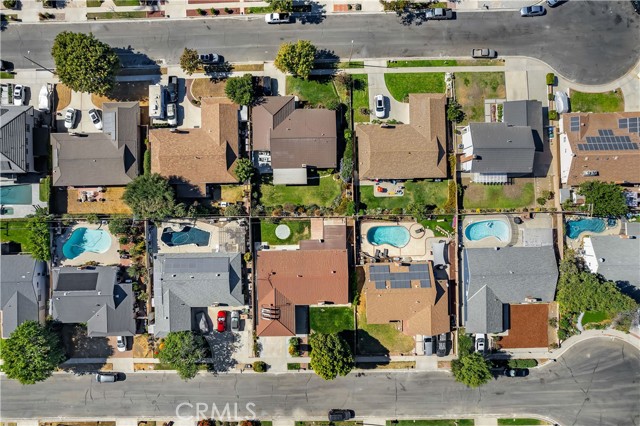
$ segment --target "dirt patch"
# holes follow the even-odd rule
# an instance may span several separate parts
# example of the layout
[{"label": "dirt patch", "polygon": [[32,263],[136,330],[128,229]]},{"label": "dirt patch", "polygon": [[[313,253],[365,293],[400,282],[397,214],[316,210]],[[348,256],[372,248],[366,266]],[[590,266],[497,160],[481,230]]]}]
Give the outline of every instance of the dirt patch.
[{"label": "dirt patch", "polygon": [[462,124],[470,122],[484,122],[484,99],[502,99],[506,98],[506,90],[504,72],[462,72],[460,73],[455,73],[455,82],[456,98],[462,106],[465,113],[465,119]]},{"label": "dirt patch", "polygon": [[510,325],[509,334],[503,337],[498,343],[502,348],[547,348],[549,344],[547,335],[548,319],[548,304],[530,304],[528,305],[511,305],[510,310]]},{"label": "dirt patch", "polygon": [[234,64],[233,66],[232,64],[233,71],[264,71],[264,64]]},{"label": "dirt patch", "polygon": [[[122,198],[126,187],[108,187],[105,192],[101,195],[105,201],[85,202],[79,201],[78,189],[67,189],[66,200],[67,204],[66,208],[66,212],[70,214],[87,214],[91,213],[100,214],[131,214],[131,209],[124,202]],[[61,194],[55,194],[58,196]]]},{"label": "dirt patch", "polygon": [[134,366],[134,371],[150,371],[154,370],[154,368],[155,364],[149,363],[134,363],[133,368]]},{"label": "dirt patch", "polygon": [[197,100],[206,97],[226,97],[225,91],[226,83],[225,81],[221,81],[215,82],[208,78],[199,78],[193,80],[191,84],[191,93],[193,98]]},{"label": "dirt patch", "polygon": [[57,103],[56,108],[57,111],[61,111],[68,107],[71,101],[71,89],[67,86],[61,83],[55,84],[55,95]]},{"label": "dirt patch", "polygon": [[141,105],[147,105],[148,103],[149,85],[152,83],[148,81],[137,81],[133,82],[122,82],[118,83],[112,92],[107,96],[100,96],[96,94],[92,94],[91,97],[92,103],[98,108],[102,108],[103,102],[117,102],[134,101],[141,102]]},{"label": "dirt patch", "polygon": [[149,336],[144,334],[142,335],[138,335],[134,336],[133,349],[133,358],[153,358],[153,349],[149,342]]},{"label": "dirt patch", "polygon": [[440,369],[451,369],[451,361],[438,361],[437,363],[437,367]]}]

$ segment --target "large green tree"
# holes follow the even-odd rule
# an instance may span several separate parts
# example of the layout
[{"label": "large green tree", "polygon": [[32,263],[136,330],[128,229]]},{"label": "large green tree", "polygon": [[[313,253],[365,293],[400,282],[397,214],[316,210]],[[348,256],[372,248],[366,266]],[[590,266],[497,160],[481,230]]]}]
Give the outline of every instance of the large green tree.
[{"label": "large green tree", "polygon": [[197,335],[189,331],[182,331],[180,332],[172,332],[167,335],[162,342],[158,357],[160,361],[167,364],[172,368],[176,370],[182,379],[187,380],[195,377],[198,371],[198,364],[206,355],[206,344],[202,336]]},{"label": "large green tree", "polygon": [[579,193],[585,196],[586,204],[593,204],[593,215],[598,216],[613,216],[618,217],[624,215],[628,212],[628,207],[626,203],[626,199],[620,186],[614,183],[607,183],[599,181],[591,181],[580,184]]},{"label": "large green tree", "polygon": [[158,220],[175,215],[180,206],[176,204],[174,192],[166,179],[155,172],[154,174],[144,175],[139,176],[127,185],[123,197],[124,201],[132,210],[135,216],[144,219],[149,219]]},{"label": "large green tree", "polygon": [[293,0],[266,0],[266,1],[269,5],[271,10],[274,12],[292,12],[293,10]]},{"label": "large green tree", "polygon": [[2,371],[6,373],[9,378],[18,380],[21,384],[33,384],[48,378],[60,363],[66,359],[58,336],[48,328],[35,321],[26,321],[19,325],[3,343],[0,356],[3,360]]},{"label": "large green tree", "polygon": [[313,334],[310,336],[311,354],[311,359],[310,363],[312,368],[316,374],[326,380],[334,380],[338,375],[343,376],[347,375],[353,369],[354,359],[351,350],[347,342],[337,334]]},{"label": "large green tree", "polygon": [[94,37],[92,33],[87,34],[63,31],[55,37],[51,53],[54,59],[57,74],[60,81],[75,91],[93,93],[100,95],[105,95],[111,92],[116,83],[115,77],[120,68],[120,60],[112,48]]},{"label": "large green tree", "polygon": [[28,244],[25,251],[31,252],[32,257],[38,260],[47,261],[51,259],[50,242],[50,236],[49,221],[50,217],[45,209],[41,209],[36,212],[36,214],[28,217],[27,228],[27,240]]},{"label": "large green tree", "polygon": [[132,221],[129,217],[123,216],[116,216],[111,218],[108,226],[111,233],[115,235],[122,235],[127,234],[131,231],[132,227]]},{"label": "large green tree", "polygon": [[183,52],[180,58],[180,66],[188,75],[192,75],[197,69],[201,64],[199,59],[198,52],[194,49],[190,49],[185,47]]},{"label": "large green tree", "polygon": [[304,79],[308,78],[313,68],[315,58],[317,51],[316,47],[308,40],[299,40],[295,43],[284,43],[281,45],[275,60],[275,65],[281,72],[287,72]]},{"label": "large green tree", "polygon": [[491,380],[492,375],[489,363],[479,352],[475,352],[452,361],[452,371],[456,380],[470,387],[474,388],[484,384]]},{"label": "large green tree", "polygon": [[253,81],[253,76],[250,74],[246,74],[239,77],[232,77],[227,80],[225,88],[225,93],[229,99],[239,105],[253,105],[257,99],[255,88]]},{"label": "large green tree", "polygon": [[240,158],[242,159],[237,160],[234,172],[237,177],[241,182],[245,182],[251,179],[255,173],[255,169],[250,159],[244,158]]}]

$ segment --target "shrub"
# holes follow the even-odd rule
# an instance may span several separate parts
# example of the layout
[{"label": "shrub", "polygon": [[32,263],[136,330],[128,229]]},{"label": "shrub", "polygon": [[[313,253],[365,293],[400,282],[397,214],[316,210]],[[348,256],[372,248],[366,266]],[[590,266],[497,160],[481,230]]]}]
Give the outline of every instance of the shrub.
[{"label": "shrub", "polygon": [[99,219],[97,215],[92,213],[86,216],[86,221],[91,224],[97,224],[99,221]]},{"label": "shrub", "polygon": [[299,363],[288,363],[287,366],[287,370],[294,371],[300,370],[301,367]]},{"label": "shrub", "polygon": [[543,197],[538,197],[536,200],[537,203],[541,205],[545,205],[547,200],[547,198]]},{"label": "shrub", "polygon": [[553,93],[549,93],[548,95],[548,99],[549,101],[553,101],[555,99],[555,95]]},{"label": "shrub", "polygon": [[246,252],[244,255],[244,259],[246,263],[250,263],[252,260],[252,253],[250,252]]},{"label": "shrub", "polygon": [[549,110],[548,115],[549,120],[558,120],[558,112],[555,110]]},{"label": "shrub", "polygon": [[211,13],[215,16],[219,15],[220,11],[218,9],[212,8],[211,11]]},{"label": "shrub", "polygon": [[355,10],[358,11],[360,11],[362,8],[361,4],[356,4],[355,6]]},{"label": "shrub", "polygon": [[549,350],[554,350],[559,348],[559,345],[556,343],[554,342],[549,345]]},{"label": "shrub", "polygon": [[554,318],[550,318],[548,322],[551,327],[556,328],[557,328],[558,322],[557,318],[553,317]]},{"label": "shrub", "polygon": [[554,85],[555,83],[555,77],[554,73],[550,73],[546,74],[546,84],[549,85]]},{"label": "shrub", "polygon": [[213,8],[209,8],[211,9],[209,10],[212,15],[216,15],[216,9],[212,7]]},{"label": "shrub", "polygon": [[538,364],[537,360],[533,359],[510,359],[508,362],[508,366],[511,368],[532,368],[537,366]]},{"label": "shrub", "polygon": [[144,153],[143,167],[143,171],[145,175],[149,175],[151,172],[151,154],[150,150],[147,149]]},{"label": "shrub", "polygon": [[17,0],[4,0],[3,3],[4,7],[10,9],[11,9],[15,8],[17,4]]},{"label": "shrub", "polygon": [[266,372],[268,367],[266,363],[262,361],[255,361],[253,364],[253,370],[256,372],[261,373]]},{"label": "shrub", "polygon": [[233,12],[233,10],[227,7],[224,8],[225,12],[225,13],[230,14],[234,13]]},{"label": "shrub", "polygon": [[197,13],[202,16],[205,15],[206,15],[206,11],[202,10],[204,9],[199,8],[195,10],[197,11]]},{"label": "shrub", "polygon": [[124,245],[128,243],[129,242],[129,238],[125,236],[121,236],[119,239],[119,243],[122,245]]}]

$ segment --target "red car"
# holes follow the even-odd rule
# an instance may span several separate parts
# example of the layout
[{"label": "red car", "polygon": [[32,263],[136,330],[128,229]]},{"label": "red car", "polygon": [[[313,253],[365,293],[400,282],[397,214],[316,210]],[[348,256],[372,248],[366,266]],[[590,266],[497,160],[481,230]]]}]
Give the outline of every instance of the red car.
[{"label": "red car", "polygon": [[226,329],[226,324],[227,312],[223,310],[219,310],[217,316],[217,331],[220,332],[224,332]]}]

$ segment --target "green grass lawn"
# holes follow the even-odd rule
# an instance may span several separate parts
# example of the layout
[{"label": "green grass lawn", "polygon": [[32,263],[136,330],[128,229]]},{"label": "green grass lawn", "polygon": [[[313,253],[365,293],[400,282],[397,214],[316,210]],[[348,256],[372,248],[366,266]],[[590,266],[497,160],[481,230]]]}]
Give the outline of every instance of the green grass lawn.
[{"label": "green grass lawn", "polygon": [[589,323],[598,323],[603,321],[609,319],[609,317],[606,312],[590,311],[586,311],[582,319],[582,324],[585,325]]},{"label": "green grass lawn", "polygon": [[327,334],[338,333],[346,330],[349,331],[354,330],[354,320],[353,309],[349,307],[309,307],[310,328],[315,332]]},{"label": "green grass lawn", "polygon": [[302,100],[307,101],[310,105],[315,107],[320,106],[327,106],[329,102],[333,100],[338,101],[338,96],[331,78],[326,77],[318,78],[311,77],[307,80],[291,76],[287,76],[286,81],[286,93],[290,95],[296,95]]},{"label": "green grass lawn", "polygon": [[266,14],[271,13],[271,7],[269,6],[265,6],[263,7],[251,7],[245,8],[245,11],[250,14]]},{"label": "green grass lawn", "polygon": [[[261,242],[267,242],[272,245],[282,245],[297,244],[300,240],[309,239],[310,237],[310,220],[282,220],[277,223],[271,223],[263,220],[260,225],[261,235]],[[275,234],[276,227],[281,224],[287,225],[290,228],[291,232],[290,236],[284,240],[279,239]]]},{"label": "green grass lawn", "polygon": [[571,111],[580,112],[591,112],[595,113],[614,112],[619,112],[624,111],[624,100],[620,88],[615,91],[611,91],[602,93],[585,93],[572,90],[570,99]]},{"label": "green grass lawn", "polygon": [[411,93],[444,93],[445,89],[444,77],[444,73],[388,73],[384,75],[386,85],[390,93],[397,101],[404,102],[408,102],[408,95]]},{"label": "green grass lawn", "polygon": [[88,0],[86,1],[87,7],[100,7],[102,3],[102,1],[100,0]]},{"label": "green grass lawn", "polygon": [[94,19],[102,20],[105,19],[128,19],[145,18],[147,17],[147,13],[143,11],[130,11],[128,12],[103,12],[87,13],[87,19],[93,20]]},{"label": "green grass lawn", "polygon": [[534,425],[546,425],[550,424],[542,420],[527,418],[503,418],[503,419],[497,419],[498,425],[521,425],[525,426]]},{"label": "green grass lawn", "polygon": [[455,83],[456,97],[463,108],[465,115],[465,119],[462,124],[470,122],[484,122],[484,103],[485,99],[502,99],[506,98],[506,90],[504,72],[455,72]]},{"label": "green grass lawn", "polygon": [[464,192],[463,205],[463,209],[486,209],[509,208],[517,208],[528,207],[534,203],[534,188],[533,183],[529,182],[525,183],[519,182],[517,178],[514,184],[510,185],[486,185],[474,183],[468,184]]},{"label": "green grass lawn", "polygon": [[371,117],[367,114],[362,114],[360,110],[363,108],[368,110],[369,106],[368,77],[366,74],[356,74],[352,75],[354,87],[353,96],[354,122],[369,122]]},{"label": "green grass lawn", "polygon": [[488,59],[470,60],[439,59],[435,60],[409,60],[387,61],[387,67],[390,68],[423,67],[439,67],[462,66],[503,66],[504,62],[500,60],[486,60]]},{"label": "green grass lawn", "polygon": [[330,207],[335,199],[341,194],[340,182],[334,180],[332,175],[327,175],[319,178],[319,185],[296,186],[274,185],[269,185],[265,184],[261,186],[261,204],[268,206],[281,206],[288,203],[308,206],[314,204],[323,207]]},{"label": "green grass lawn", "polygon": [[139,0],[113,0],[116,6],[139,6],[140,4]]},{"label": "green grass lawn", "polygon": [[446,220],[442,222],[438,222],[438,220],[422,220],[418,222],[421,224],[434,232],[435,236],[446,236],[436,228],[439,227],[450,233],[453,233],[453,228],[451,225],[453,216],[441,216],[440,218]]},{"label": "green grass lawn", "polygon": [[48,176],[40,180],[39,187],[39,197],[40,201],[45,202],[49,202],[50,197],[51,179],[51,178],[52,177]]},{"label": "green grass lawn", "polygon": [[13,73],[8,72],[4,71],[1,71],[0,74],[0,79],[12,79],[15,77]]},{"label": "green grass lawn", "polygon": [[20,243],[23,251],[27,251],[28,241],[27,220],[4,220],[0,222],[0,242],[13,242]]},{"label": "green grass lawn", "polygon": [[344,62],[339,62],[338,64],[338,68],[343,69],[347,69],[364,68],[364,62],[362,61],[352,61],[350,62],[346,61]]},{"label": "green grass lawn", "polygon": [[441,207],[446,203],[448,195],[448,181],[439,182],[430,182],[426,181],[410,182],[405,182],[405,195],[398,197],[374,197],[374,186],[360,186],[360,202],[366,205],[366,209],[375,209],[380,208],[385,209],[404,208],[409,204],[413,202]]},{"label": "green grass lawn", "polygon": [[434,419],[430,420],[398,420],[397,422],[387,421],[385,426],[473,426],[475,423],[473,419]]}]

